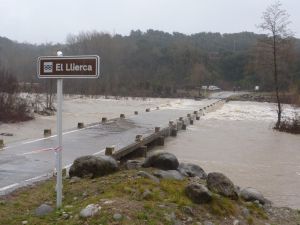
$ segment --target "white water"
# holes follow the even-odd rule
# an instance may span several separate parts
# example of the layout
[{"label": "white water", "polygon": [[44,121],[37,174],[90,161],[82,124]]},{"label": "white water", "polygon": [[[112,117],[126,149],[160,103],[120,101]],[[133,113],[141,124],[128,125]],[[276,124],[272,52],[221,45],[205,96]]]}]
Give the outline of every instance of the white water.
[{"label": "white water", "polygon": [[[208,172],[218,171],[224,173],[232,179],[234,183],[242,187],[253,187],[259,190],[277,205],[282,206],[287,206],[295,208],[300,208],[300,136],[274,131],[272,128],[276,120],[276,109],[274,104],[267,103],[247,102],[228,102],[221,109],[207,114],[198,122],[193,126],[189,126],[187,131],[181,131],[176,139],[169,139],[164,149],[173,153],[182,161],[192,162],[200,165]],[[285,105],[285,111],[284,115],[291,117],[294,115],[292,107]]]},{"label": "white water", "polygon": [[[272,103],[249,102],[245,101],[233,101],[224,105],[222,109],[208,114],[203,119],[230,120],[238,120],[257,121],[276,122],[277,114],[277,108],[276,104]],[[283,104],[283,118],[293,118],[296,112],[300,115],[300,109],[298,108],[296,109],[290,105]]]}]

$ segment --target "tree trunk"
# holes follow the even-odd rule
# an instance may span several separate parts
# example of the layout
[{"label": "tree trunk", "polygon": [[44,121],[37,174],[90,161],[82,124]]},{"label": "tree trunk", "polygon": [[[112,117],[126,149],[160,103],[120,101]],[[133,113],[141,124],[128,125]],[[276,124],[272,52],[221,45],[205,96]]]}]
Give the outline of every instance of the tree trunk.
[{"label": "tree trunk", "polygon": [[277,102],[277,121],[275,127],[275,129],[279,129],[279,128],[281,124],[281,117],[282,111],[280,99],[279,94],[278,74],[277,63],[277,51],[276,38],[276,34],[273,34],[273,50],[274,58],[273,56],[274,62],[274,78],[275,90]]}]

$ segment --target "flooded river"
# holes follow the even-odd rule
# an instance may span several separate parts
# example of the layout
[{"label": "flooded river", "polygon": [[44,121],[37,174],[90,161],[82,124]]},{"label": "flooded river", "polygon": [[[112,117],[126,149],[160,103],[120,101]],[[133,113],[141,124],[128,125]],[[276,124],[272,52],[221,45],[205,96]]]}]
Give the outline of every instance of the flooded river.
[{"label": "flooded river", "polygon": [[[218,171],[224,173],[233,180],[233,182],[241,187],[254,187],[259,190],[276,205],[296,208],[300,208],[300,136],[278,132],[272,130],[276,116],[276,109],[273,104],[265,103],[241,102],[228,102],[220,109],[206,115],[198,122],[193,126],[189,126],[187,131],[180,132],[177,138],[169,139],[164,149],[173,153],[182,161],[192,162],[200,165],[208,172]],[[292,115],[292,107],[285,106],[286,115]]]},{"label": "flooded river", "polygon": [[[249,102],[229,102],[215,112],[208,113],[193,125],[188,127],[187,131],[180,131],[178,137],[168,139],[164,149],[174,153],[182,161],[194,162],[200,165],[208,172],[217,171],[225,173],[238,185],[242,187],[253,187],[259,190],[277,205],[300,208],[300,136],[277,132],[272,130],[276,117],[276,109],[273,104]],[[162,111],[154,112],[167,124],[169,120],[174,119],[168,113],[173,110],[176,115],[185,115],[187,111],[191,112],[203,105],[208,105],[211,100],[198,101],[178,99],[122,99],[118,100],[99,98],[78,98],[74,97],[65,97],[64,108],[64,130],[74,127],[79,120],[85,123],[98,122],[103,115],[109,118],[118,117],[120,113],[125,113],[127,118],[132,117],[134,111],[144,112],[146,108],[155,108],[159,105]],[[44,117],[38,116],[35,120],[16,124],[1,124],[0,133],[4,132],[13,133],[13,137],[4,137],[6,143],[41,137],[43,128],[52,128],[55,134],[55,116]],[[291,107],[285,105],[285,115],[293,116]],[[226,97],[226,93],[220,93],[221,97]],[[146,118],[141,115],[141,121]],[[92,146],[97,143],[91,142]],[[70,156],[69,160],[74,159]]]}]

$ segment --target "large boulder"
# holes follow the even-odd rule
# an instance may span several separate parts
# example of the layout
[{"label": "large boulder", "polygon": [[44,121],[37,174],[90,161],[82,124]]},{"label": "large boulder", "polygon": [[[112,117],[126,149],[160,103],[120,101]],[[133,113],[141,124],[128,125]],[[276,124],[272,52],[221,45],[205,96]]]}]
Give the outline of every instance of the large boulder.
[{"label": "large boulder", "polygon": [[161,179],[168,179],[179,180],[183,180],[184,178],[181,173],[180,173],[176,170],[166,170],[168,171],[162,170],[157,170],[153,172],[153,175]]},{"label": "large boulder", "polygon": [[238,199],[238,196],[233,183],[230,179],[223,174],[222,173],[212,172],[214,173],[209,173],[207,177],[207,186],[209,190],[215,193],[219,194],[223,196],[228,197],[235,200]]},{"label": "large boulder", "polygon": [[263,205],[270,202],[268,200],[264,197],[262,193],[255,189],[250,187],[248,187],[243,189],[242,189],[240,193],[240,197],[246,201],[257,201]]},{"label": "large boulder", "polygon": [[178,160],[175,155],[172,154],[167,152],[162,151],[158,151],[154,153],[146,158],[143,164],[143,167],[153,167],[158,168],[164,170],[175,170],[178,168],[179,164]]},{"label": "large boulder", "polygon": [[212,196],[210,192],[204,185],[200,184],[193,183],[186,186],[185,191],[186,195],[195,203],[200,204],[208,203],[212,201]]},{"label": "large boulder", "polygon": [[113,172],[117,171],[118,167],[117,163],[113,158],[106,156],[94,156],[88,155],[90,156],[83,156],[76,159],[75,160],[70,168],[69,173],[70,177],[76,176],[79,177],[89,177],[93,178],[102,176],[113,173]]},{"label": "large boulder", "polygon": [[202,179],[206,179],[207,177],[207,175],[205,171],[199,166],[195,164],[189,163],[180,163],[179,168],[178,166],[178,171],[183,175],[187,177],[198,177]]}]

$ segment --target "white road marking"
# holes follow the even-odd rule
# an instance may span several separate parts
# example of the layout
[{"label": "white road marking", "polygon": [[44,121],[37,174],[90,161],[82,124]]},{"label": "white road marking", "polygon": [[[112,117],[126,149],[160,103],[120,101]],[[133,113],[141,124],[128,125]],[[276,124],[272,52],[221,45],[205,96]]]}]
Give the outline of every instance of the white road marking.
[{"label": "white road marking", "polygon": [[57,136],[55,135],[54,135],[44,138],[37,139],[25,142],[22,142],[22,144],[28,144],[36,142],[43,140],[49,139]]},{"label": "white road marking", "polygon": [[1,188],[0,187],[0,192],[2,192],[17,186],[19,185],[19,183],[15,183]]},{"label": "white road marking", "polygon": [[40,178],[45,177],[49,174],[45,174],[43,175],[38,176],[25,180],[25,182],[29,182],[40,179]]},{"label": "white road marking", "polygon": [[[29,141],[22,142],[20,145],[33,143],[36,142],[49,139],[56,137],[58,135],[52,135],[52,136],[41,138]],[[63,132],[63,136],[64,135],[76,132],[90,128],[98,126],[100,124],[96,124],[89,126],[79,129],[71,130],[72,131]],[[6,149],[13,147],[17,147],[15,146],[8,146],[4,148],[3,149],[3,150]]]},{"label": "white road marking", "polygon": [[[21,183],[24,183],[33,182],[33,181],[41,179],[41,178],[49,176],[49,174],[50,174],[52,173],[48,173],[46,174],[41,175],[31,178],[27,179],[22,182]],[[2,192],[12,188],[20,185],[20,183],[19,183],[16,183],[0,188],[0,192]],[[92,154],[93,155],[97,155],[102,153],[106,150],[104,149],[101,150]],[[70,164],[69,164],[63,167],[65,169],[67,169],[71,167],[73,163],[72,163]],[[30,152],[28,153],[23,153],[26,154],[30,154]],[[115,146],[117,145],[112,145]],[[41,152],[40,150],[39,152]],[[33,152],[32,154],[34,154]]]},{"label": "white road marking", "polygon": [[46,149],[41,149],[28,152],[20,154],[16,154],[19,155],[26,155],[33,154],[37,154],[41,152],[50,151],[55,149],[53,148],[48,148]]},{"label": "white road marking", "polygon": [[105,149],[102,149],[101,151],[93,153],[93,155],[97,155],[105,151]]},{"label": "white road marking", "polygon": [[66,169],[67,169],[72,166],[73,163],[67,165],[63,168]]}]

